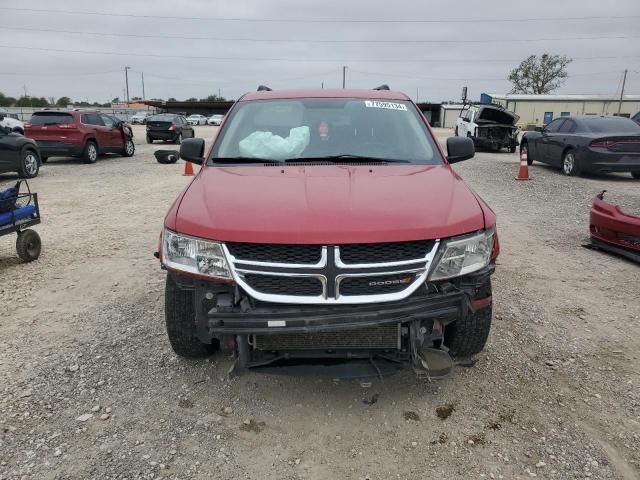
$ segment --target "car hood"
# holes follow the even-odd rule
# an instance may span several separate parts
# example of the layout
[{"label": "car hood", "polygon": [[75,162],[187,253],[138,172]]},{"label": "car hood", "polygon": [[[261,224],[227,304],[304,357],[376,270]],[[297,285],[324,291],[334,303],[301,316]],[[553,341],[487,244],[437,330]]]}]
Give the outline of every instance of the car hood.
[{"label": "car hood", "polygon": [[491,106],[484,106],[480,108],[476,117],[476,123],[484,123],[482,122],[495,123],[505,125],[515,125],[518,121],[520,117],[514,113],[505,109]]},{"label": "car hood", "polygon": [[423,165],[389,166],[332,166],[288,166],[204,167],[185,191],[174,218],[168,218],[166,223],[181,233],[214,240],[265,243],[299,243],[331,244],[404,241],[450,237],[484,228],[483,210],[475,196],[460,177],[448,165],[428,166]]}]

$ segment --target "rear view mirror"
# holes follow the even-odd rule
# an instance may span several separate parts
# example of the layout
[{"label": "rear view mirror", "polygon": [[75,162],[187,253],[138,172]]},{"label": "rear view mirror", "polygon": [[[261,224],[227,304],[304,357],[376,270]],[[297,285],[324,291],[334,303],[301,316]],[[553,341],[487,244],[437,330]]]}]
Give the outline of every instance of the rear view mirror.
[{"label": "rear view mirror", "polygon": [[449,137],[446,142],[447,148],[447,159],[450,164],[473,158],[475,154],[475,149],[473,140],[467,137]]},{"label": "rear view mirror", "polygon": [[180,156],[183,160],[200,165],[202,165],[204,161],[204,153],[205,143],[204,139],[200,138],[190,138],[182,141],[180,148]]}]

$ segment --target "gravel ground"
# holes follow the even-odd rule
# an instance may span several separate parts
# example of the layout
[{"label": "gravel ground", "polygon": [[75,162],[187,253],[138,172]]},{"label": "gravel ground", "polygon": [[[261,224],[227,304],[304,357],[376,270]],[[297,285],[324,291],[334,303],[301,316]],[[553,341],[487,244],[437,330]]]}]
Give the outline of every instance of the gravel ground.
[{"label": "gravel ground", "polygon": [[[51,159],[31,185],[40,194],[43,223],[36,228],[43,238],[43,254],[38,261],[24,265],[16,259],[12,237],[0,237],[0,479],[207,479],[270,478],[284,479],[553,478],[640,479],[640,292],[638,266],[619,258],[580,247],[587,237],[588,212],[593,196],[603,189],[628,210],[640,212],[640,183],[620,174],[596,178],[566,178],[553,169],[534,163],[531,182],[516,182],[517,154],[483,153],[454,167],[497,212],[502,253],[494,280],[495,316],[490,342],[473,368],[458,367],[450,378],[430,384],[408,372],[368,384],[327,379],[280,377],[252,374],[228,380],[229,358],[213,357],[205,362],[177,359],[168,346],[163,324],[163,273],[152,255],[166,210],[189,179],[180,175],[184,164],[158,165],[151,153],[163,145],[146,146],[141,127],[135,127],[138,152],[133,158],[105,157],[92,166],[70,159]],[[199,136],[212,137],[215,127],[197,127]],[[437,134],[441,141],[451,132],[440,129]]]}]

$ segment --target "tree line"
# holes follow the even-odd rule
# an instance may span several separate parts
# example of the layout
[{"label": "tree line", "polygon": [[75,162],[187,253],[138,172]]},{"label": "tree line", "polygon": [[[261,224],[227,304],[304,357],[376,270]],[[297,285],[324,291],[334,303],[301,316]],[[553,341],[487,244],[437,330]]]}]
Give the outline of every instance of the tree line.
[{"label": "tree line", "polygon": [[[22,96],[17,98],[6,95],[0,91],[0,107],[35,107],[39,108],[53,106],[65,108],[69,106],[84,107],[98,107],[107,108],[111,107],[113,103],[121,103],[120,97],[114,97],[111,101],[106,103],[82,101],[74,101],[68,96],[64,96],[57,98],[49,97]],[[191,97],[185,100],[189,102],[206,102],[227,101],[226,98],[216,95],[210,95],[205,98],[199,98]],[[133,97],[129,102],[136,102],[144,100],[139,97]],[[174,102],[178,101],[175,97],[167,98],[167,102]],[[154,98],[150,100],[161,102],[165,100],[158,98]]]}]

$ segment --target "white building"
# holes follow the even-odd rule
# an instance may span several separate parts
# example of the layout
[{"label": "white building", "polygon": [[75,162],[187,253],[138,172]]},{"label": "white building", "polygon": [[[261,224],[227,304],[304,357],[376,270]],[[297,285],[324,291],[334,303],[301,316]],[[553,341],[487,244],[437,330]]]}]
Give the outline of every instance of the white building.
[{"label": "white building", "polygon": [[536,95],[514,94],[483,94],[483,101],[497,103],[514,112],[520,117],[518,125],[529,130],[536,126],[542,126],[547,124],[552,120],[561,116],[580,115],[617,115],[620,107],[620,116],[630,117],[640,111],[640,95],[625,95],[621,103],[619,96],[605,95],[564,95],[560,94]]}]

